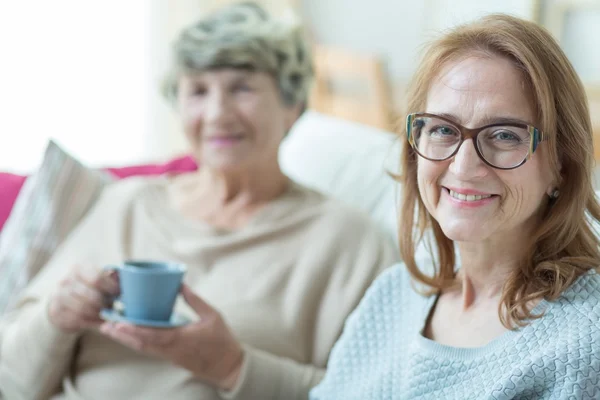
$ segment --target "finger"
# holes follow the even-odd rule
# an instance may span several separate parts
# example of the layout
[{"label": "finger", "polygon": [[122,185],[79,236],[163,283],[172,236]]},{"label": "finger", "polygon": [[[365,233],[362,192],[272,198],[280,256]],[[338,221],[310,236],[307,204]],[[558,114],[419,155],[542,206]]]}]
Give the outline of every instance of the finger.
[{"label": "finger", "polygon": [[98,289],[107,294],[111,296],[118,296],[120,293],[120,283],[118,277],[117,271],[106,271],[102,273],[97,284]]},{"label": "finger", "polygon": [[97,317],[90,319],[81,319],[80,324],[81,328],[90,329],[98,329],[105,321],[101,318],[98,315]]},{"label": "finger", "polygon": [[79,318],[95,318],[101,310],[89,304],[88,300],[77,295],[74,291],[73,286],[79,285],[71,280],[70,280],[63,283],[59,291],[55,294],[54,306],[59,313],[69,315],[73,314],[74,317]]},{"label": "finger", "polygon": [[70,326],[77,327],[77,329],[86,328],[94,328],[98,326],[104,321],[100,319],[98,312],[86,312],[81,309],[81,305],[79,301],[63,294],[58,294],[56,304],[57,309],[54,311],[60,315],[60,319]]},{"label": "finger", "polygon": [[177,328],[169,329],[162,329],[146,328],[124,323],[118,323],[114,325],[114,330],[138,339],[150,346],[167,346],[175,342],[177,332]]},{"label": "finger", "polygon": [[93,285],[95,281],[96,281],[103,271],[102,269],[97,266],[93,264],[87,263],[80,263],[75,267],[74,271],[76,276],[90,285]]},{"label": "finger", "polygon": [[188,285],[184,284],[183,283],[181,291],[183,296],[185,300],[196,313],[200,316],[205,316],[217,313],[211,306],[194,293]]},{"label": "finger", "polygon": [[59,292],[57,296],[60,307],[69,313],[75,314],[78,318],[82,319],[97,320],[99,312],[104,306],[102,296],[94,290],[87,287],[81,282],[70,280],[65,282],[62,288]]},{"label": "finger", "polygon": [[142,340],[125,332],[117,330],[115,324],[106,322],[100,326],[100,332],[105,335],[122,344],[135,350],[140,351],[145,350],[145,346]]},{"label": "finger", "polygon": [[89,286],[100,291],[104,294],[115,296],[119,294],[120,290],[117,274],[113,271],[106,271],[94,265],[88,264],[83,264],[76,272],[78,277]]},{"label": "finger", "polygon": [[88,286],[87,283],[80,281],[74,281],[70,286],[70,291],[75,299],[80,299],[82,303],[92,306],[98,310],[105,306],[106,302],[106,298],[100,291],[95,288]]},{"label": "finger", "polygon": [[63,305],[64,311],[70,313],[79,320],[84,321],[98,321],[101,308],[84,302],[81,298],[72,297],[66,299]]}]

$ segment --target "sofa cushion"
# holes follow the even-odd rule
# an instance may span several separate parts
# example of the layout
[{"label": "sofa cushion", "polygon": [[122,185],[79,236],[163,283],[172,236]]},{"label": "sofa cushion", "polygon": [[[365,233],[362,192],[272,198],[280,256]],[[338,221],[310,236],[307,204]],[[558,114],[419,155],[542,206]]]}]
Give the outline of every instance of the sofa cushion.
[{"label": "sofa cushion", "polygon": [[146,164],[113,168],[108,168],[105,170],[109,172],[114,176],[120,178],[126,178],[132,176],[144,176],[170,174],[175,174],[194,171],[197,170],[197,165],[194,159],[188,155],[183,155],[185,156],[178,157],[163,163]]},{"label": "sofa cushion", "polygon": [[15,202],[18,194],[22,187],[27,177],[20,175],[0,172],[0,233],[5,222],[8,217]]}]

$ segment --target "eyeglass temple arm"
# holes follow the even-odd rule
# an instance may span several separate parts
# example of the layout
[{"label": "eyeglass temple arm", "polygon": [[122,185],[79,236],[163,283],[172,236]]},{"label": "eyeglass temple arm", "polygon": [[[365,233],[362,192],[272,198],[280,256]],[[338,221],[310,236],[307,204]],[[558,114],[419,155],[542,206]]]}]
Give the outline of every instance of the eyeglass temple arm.
[{"label": "eyeglass temple arm", "polygon": [[541,142],[549,139],[549,136],[543,132],[538,130],[539,140]]}]

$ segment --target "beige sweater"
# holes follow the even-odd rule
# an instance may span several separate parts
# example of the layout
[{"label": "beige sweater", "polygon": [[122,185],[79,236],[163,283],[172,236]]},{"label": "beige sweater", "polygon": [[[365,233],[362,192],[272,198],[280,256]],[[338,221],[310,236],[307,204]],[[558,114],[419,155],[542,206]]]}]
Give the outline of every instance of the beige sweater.
[{"label": "beige sweater", "polygon": [[[187,220],[170,207],[166,197],[168,180],[164,178],[132,178],[115,183],[106,188],[97,203],[29,286],[17,309],[0,321],[0,390],[8,400],[59,399],[168,399],[172,400],[245,399],[307,399],[309,389],[321,380],[331,348],[342,331],[344,321],[379,272],[397,261],[395,246],[382,235],[365,216],[296,183],[283,195],[263,209],[242,230],[230,232],[217,230],[205,224]],[[47,319],[48,296],[71,265],[82,261],[105,265],[132,258],[176,260],[188,263],[187,284],[221,313],[246,350],[242,376],[233,392],[219,393],[196,379],[187,371],[161,360],[137,353],[91,330],[79,335],[60,333]],[[193,313],[181,299],[176,310],[193,318]]]}]

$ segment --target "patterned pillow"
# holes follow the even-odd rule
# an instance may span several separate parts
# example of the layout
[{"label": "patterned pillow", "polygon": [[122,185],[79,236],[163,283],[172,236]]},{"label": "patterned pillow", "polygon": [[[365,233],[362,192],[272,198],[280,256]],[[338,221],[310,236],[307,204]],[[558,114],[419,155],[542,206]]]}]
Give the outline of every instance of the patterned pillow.
[{"label": "patterned pillow", "polygon": [[17,198],[13,209],[0,234],[0,316],[6,311],[18,293],[49,259],[55,249],[91,207],[103,188],[112,178],[110,174],[86,167],[64,151],[55,143],[51,141],[48,145],[41,165],[35,174],[27,179]]}]

